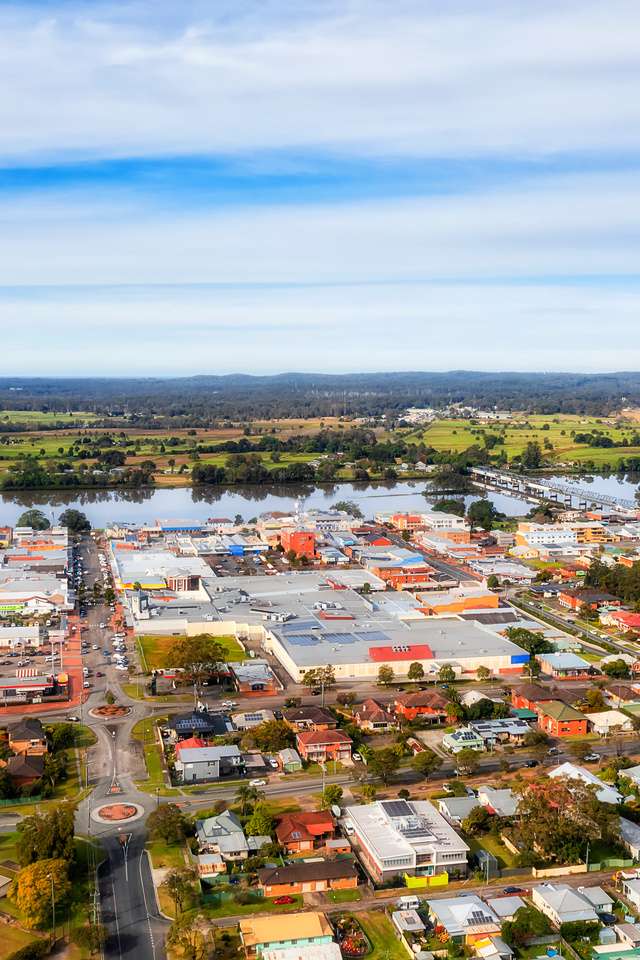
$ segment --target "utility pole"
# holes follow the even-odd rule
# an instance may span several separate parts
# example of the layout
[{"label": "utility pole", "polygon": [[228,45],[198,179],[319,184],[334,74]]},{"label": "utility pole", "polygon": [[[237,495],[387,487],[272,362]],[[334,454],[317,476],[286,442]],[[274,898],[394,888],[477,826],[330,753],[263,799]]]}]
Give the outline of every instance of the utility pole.
[{"label": "utility pole", "polygon": [[53,874],[49,874],[49,876],[51,883],[52,912],[52,945],[55,944],[56,934],[56,928],[55,905],[55,894]]}]

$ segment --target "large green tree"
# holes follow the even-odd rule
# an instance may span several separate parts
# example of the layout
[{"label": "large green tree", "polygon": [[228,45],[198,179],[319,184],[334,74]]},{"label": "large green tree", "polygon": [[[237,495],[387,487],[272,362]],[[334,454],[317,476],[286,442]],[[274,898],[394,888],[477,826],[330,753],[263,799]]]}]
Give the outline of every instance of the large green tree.
[{"label": "large green tree", "polygon": [[177,668],[183,671],[185,680],[199,685],[216,672],[219,663],[224,660],[224,651],[220,643],[212,636],[205,634],[201,634],[191,637],[181,637],[176,639],[167,657],[167,666]]},{"label": "large green tree", "polygon": [[21,865],[25,866],[39,860],[62,859],[69,863],[73,862],[75,854],[74,845],[74,828],[75,806],[67,802],[57,805],[43,813],[38,812],[24,818],[17,826],[19,835],[18,854]]},{"label": "large green tree", "polygon": [[397,747],[384,747],[378,750],[371,751],[368,761],[369,770],[376,776],[380,777],[384,784],[388,783],[392,776],[398,769],[400,765],[400,755]]},{"label": "large green tree", "polygon": [[88,532],[91,528],[91,524],[86,515],[77,509],[69,508],[61,514],[58,521],[61,526],[67,527],[70,532],[74,534],[78,534]]},{"label": "large green tree", "polygon": [[10,898],[22,914],[24,924],[31,928],[42,927],[52,922],[53,905],[51,892],[53,887],[56,909],[65,910],[71,893],[71,884],[69,876],[69,860],[60,858],[43,859],[31,863],[20,870],[11,885],[9,892]]},{"label": "large green tree", "polygon": [[22,513],[16,521],[16,527],[30,527],[36,530],[46,530],[50,528],[51,524],[49,520],[43,512],[35,507]]}]

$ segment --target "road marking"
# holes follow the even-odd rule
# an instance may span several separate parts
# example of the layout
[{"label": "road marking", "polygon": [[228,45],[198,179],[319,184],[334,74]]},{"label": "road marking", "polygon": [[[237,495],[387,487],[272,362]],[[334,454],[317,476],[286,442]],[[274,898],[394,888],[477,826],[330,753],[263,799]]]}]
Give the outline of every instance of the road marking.
[{"label": "road marking", "polygon": [[144,905],[147,916],[147,922],[149,930],[149,937],[151,944],[154,960],[156,956],[155,945],[154,939],[148,907],[142,873],[142,861],[144,856],[146,856],[146,852],[143,848],[139,858],[139,873]]},{"label": "road marking", "polygon": [[121,941],[119,925],[118,920],[118,910],[113,877],[111,877],[111,882],[113,894],[114,910],[114,917],[116,928],[118,943],[118,952],[121,959],[122,960]]}]

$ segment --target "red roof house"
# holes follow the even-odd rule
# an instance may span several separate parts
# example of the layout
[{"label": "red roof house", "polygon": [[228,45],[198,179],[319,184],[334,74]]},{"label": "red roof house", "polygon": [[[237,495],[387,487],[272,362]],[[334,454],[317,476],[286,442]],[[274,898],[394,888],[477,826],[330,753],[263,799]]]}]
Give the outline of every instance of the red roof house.
[{"label": "red roof house", "polygon": [[179,757],[182,750],[185,749],[190,749],[203,748],[208,746],[207,741],[196,737],[191,737],[176,744],[175,751],[177,757]]},{"label": "red roof house", "polygon": [[446,698],[435,690],[420,690],[415,692],[398,696],[394,703],[395,712],[406,719],[413,720],[417,718],[430,719],[436,722],[446,720],[448,716],[448,702]]},{"label": "red roof house", "polygon": [[330,760],[345,761],[351,761],[352,740],[347,734],[340,730],[316,730],[302,732],[298,734],[296,739],[298,752],[303,759],[311,762],[322,763]]},{"label": "red roof house", "polygon": [[333,837],[335,829],[335,820],[328,810],[289,814],[286,814],[279,818],[275,831],[278,842],[284,847],[287,853],[294,853],[309,850],[313,850],[324,845],[325,841]]}]

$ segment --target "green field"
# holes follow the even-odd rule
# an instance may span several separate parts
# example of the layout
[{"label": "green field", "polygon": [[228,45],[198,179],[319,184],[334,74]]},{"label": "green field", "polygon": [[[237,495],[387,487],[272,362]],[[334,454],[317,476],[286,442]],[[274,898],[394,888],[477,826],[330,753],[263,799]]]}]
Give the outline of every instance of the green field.
[{"label": "green field", "polygon": [[147,842],[147,849],[151,857],[154,869],[165,868],[177,869],[185,866],[184,848],[182,845],[174,844],[169,845],[159,840]]},{"label": "green field", "polygon": [[373,951],[369,956],[383,958],[387,960],[406,960],[407,953],[399,940],[389,919],[382,910],[378,911],[374,910],[356,914],[357,919],[372,945]]},{"label": "green field", "polygon": [[[168,667],[167,657],[176,640],[173,636],[141,635],[137,639],[143,669],[150,670]],[[239,662],[246,659],[246,654],[234,636],[217,636],[213,638],[223,648],[225,660],[231,662]]]},{"label": "green field", "polygon": [[264,899],[248,904],[241,904],[231,900],[224,901],[219,906],[207,905],[199,911],[204,913],[207,917],[214,919],[229,916],[239,916],[269,913],[286,913],[298,910],[303,906],[303,899],[301,895],[292,895],[295,903],[276,905],[272,899]]},{"label": "green field", "polygon": [[69,413],[57,412],[45,412],[30,410],[1,410],[0,415],[0,422],[50,425],[56,423],[74,425],[93,422],[98,419],[96,414],[83,411],[74,411]]},{"label": "green field", "polygon": [[[640,433],[639,425],[631,421],[566,415],[532,415],[514,414],[513,420],[503,423],[476,423],[466,419],[437,420],[422,429],[413,431],[406,439],[425,442],[440,452],[448,451],[458,453],[475,444],[482,446],[484,436],[503,437],[504,443],[493,447],[493,456],[504,450],[509,460],[522,453],[528,442],[536,441],[542,446],[545,457],[559,463],[568,462],[577,464],[586,461],[614,465],[621,459],[640,455],[640,446],[631,446],[612,448],[591,447],[576,443],[570,434],[591,433],[598,431],[616,441],[627,440],[630,445],[634,435]],[[545,440],[551,444],[552,449],[544,449]]]}]

